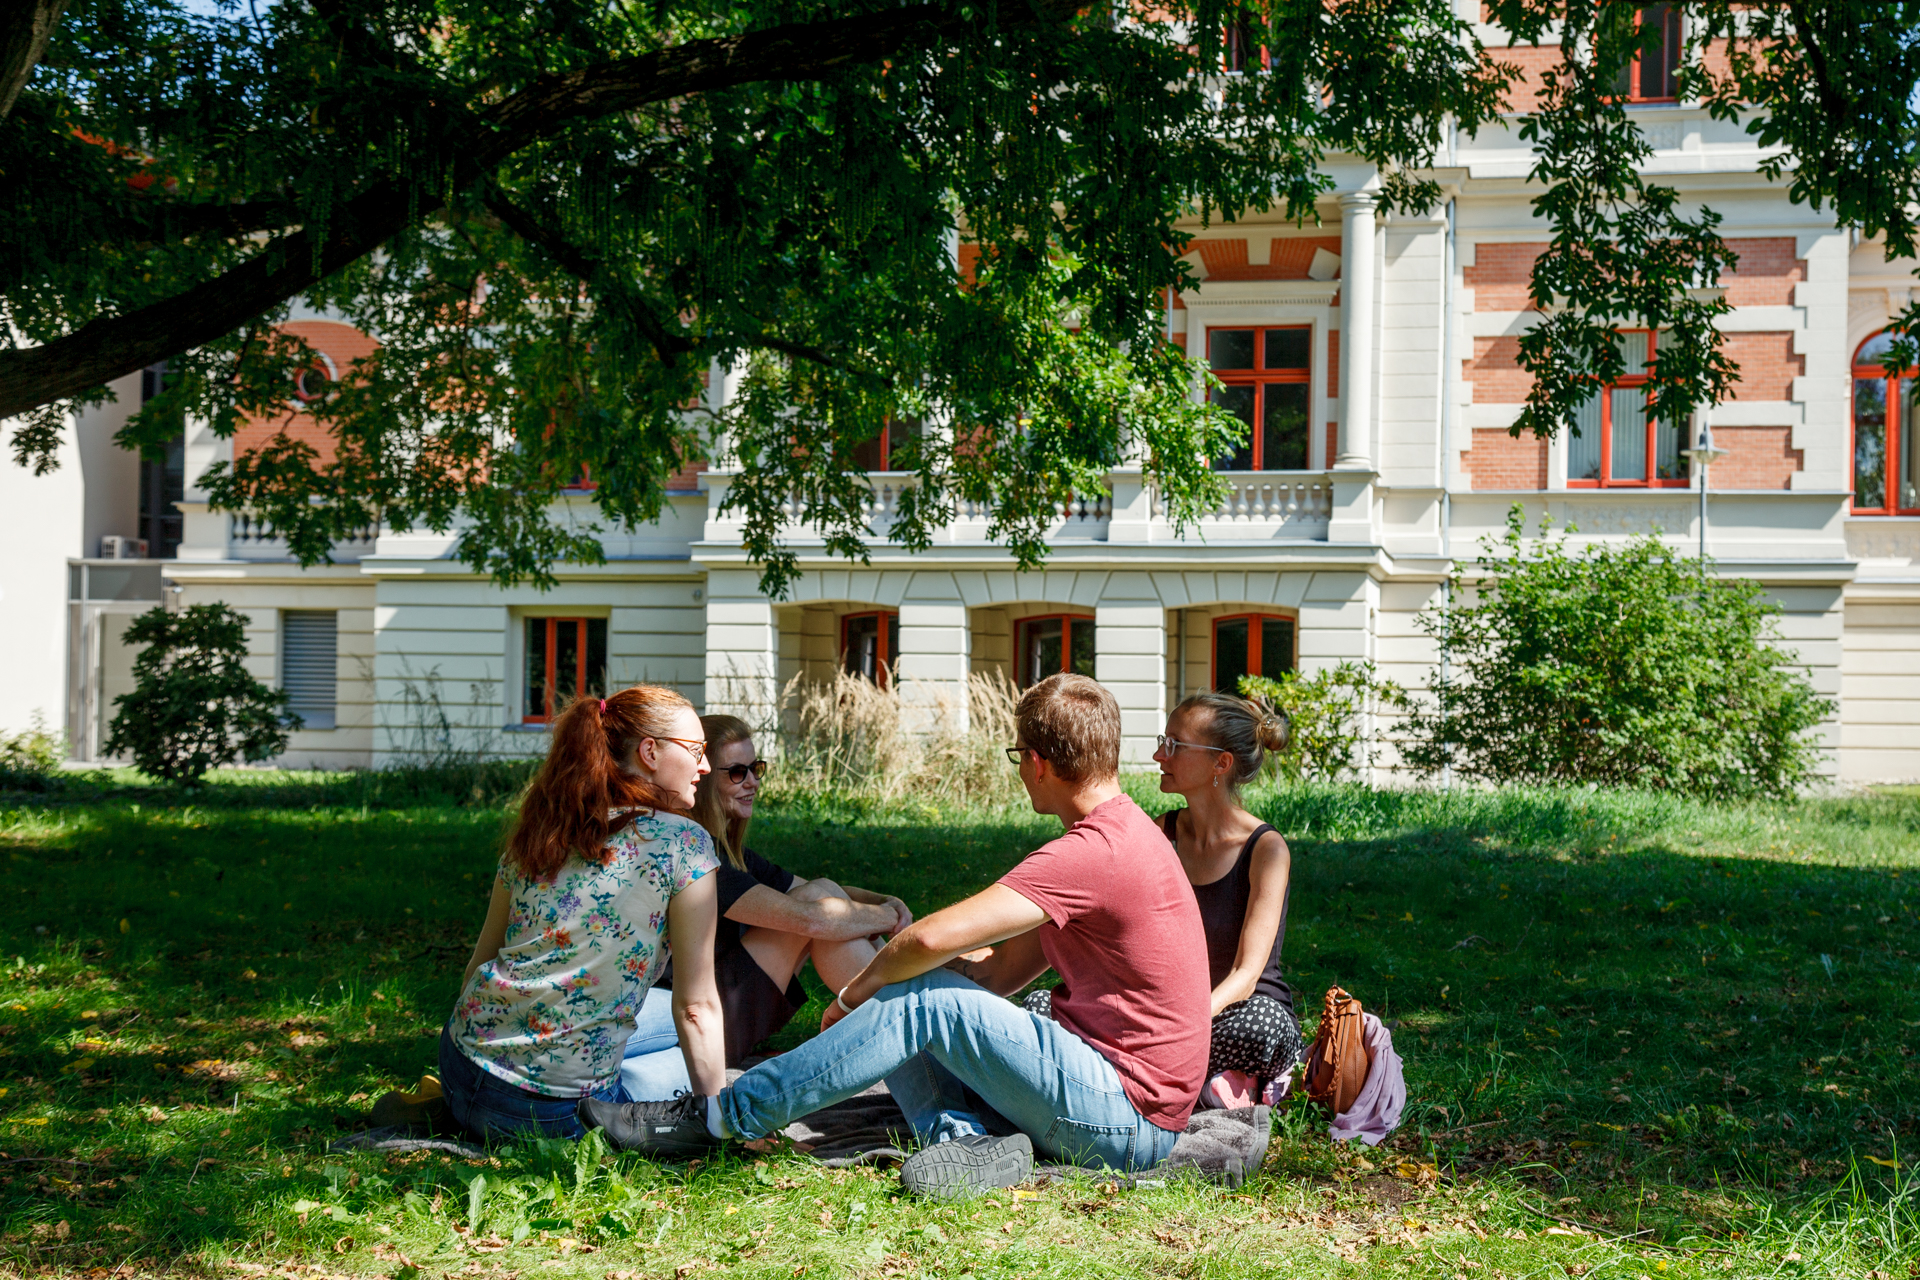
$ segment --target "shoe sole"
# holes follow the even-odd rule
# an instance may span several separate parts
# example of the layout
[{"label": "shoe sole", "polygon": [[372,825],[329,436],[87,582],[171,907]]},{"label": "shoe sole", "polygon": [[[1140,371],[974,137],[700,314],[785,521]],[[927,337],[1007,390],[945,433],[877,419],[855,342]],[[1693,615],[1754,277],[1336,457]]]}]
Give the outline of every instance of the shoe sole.
[{"label": "shoe sole", "polygon": [[998,1140],[990,1148],[969,1148],[955,1142],[937,1143],[912,1155],[901,1170],[902,1185],[909,1193],[937,1200],[957,1200],[1025,1182],[1030,1175],[1033,1161],[1031,1140],[1022,1133]]}]

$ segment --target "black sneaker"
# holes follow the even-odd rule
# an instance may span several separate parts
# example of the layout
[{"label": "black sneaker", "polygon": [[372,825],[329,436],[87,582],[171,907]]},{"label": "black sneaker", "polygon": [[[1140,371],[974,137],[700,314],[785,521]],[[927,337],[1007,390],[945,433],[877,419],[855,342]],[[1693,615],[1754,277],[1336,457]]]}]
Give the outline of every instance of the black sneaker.
[{"label": "black sneaker", "polygon": [[1030,1176],[1032,1165],[1032,1143],[1024,1133],[1005,1137],[975,1135],[929,1145],[911,1155],[901,1168],[902,1186],[910,1193],[939,1200],[960,1200],[994,1189],[1018,1185]]},{"label": "black sneaker", "polygon": [[646,1155],[670,1159],[700,1155],[722,1144],[710,1134],[706,1124],[707,1098],[683,1092],[672,1100],[634,1102],[621,1104],[589,1098],[580,1101],[576,1114],[585,1128],[601,1128],[609,1145],[617,1150],[639,1152]]}]

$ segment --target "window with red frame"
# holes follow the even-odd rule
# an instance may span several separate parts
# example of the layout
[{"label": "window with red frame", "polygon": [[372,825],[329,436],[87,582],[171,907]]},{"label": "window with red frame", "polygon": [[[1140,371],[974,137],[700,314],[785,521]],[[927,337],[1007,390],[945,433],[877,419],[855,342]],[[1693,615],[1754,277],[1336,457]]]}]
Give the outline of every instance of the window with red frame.
[{"label": "window with red frame", "polygon": [[1207,336],[1209,366],[1222,384],[1210,397],[1249,426],[1249,439],[1232,454],[1215,461],[1215,468],[1239,471],[1305,470],[1308,464],[1311,435],[1311,327],[1291,327],[1210,329]]},{"label": "window with red frame", "polygon": [[1912,370],[1890,369],[1886,363],[1893,336],[1884,332],[1867,339],[1855,354],[1852,371],[1853,481],[1852,511],[1857,514],[1888,515],[1920,515],[1920,442],[1915,439],[1915,418],[1920,412],[1920,393]]},{"label": "window with red frame", "polygon": [[877,436],[854,447],[853,458],[856,470],[870,471],[894,471],[895,454],[910,438],[919,435],[920,425],[915,419],[890,419]]},{"label": "window with red frame", "polygon": [[1095,675],[1096,641],[1095,619],[1091,616],[1062,614],[1029,617],[1018,621],[1015,628],[1015,650],[1018,686],[1026,688],[1057,673],[1073,672],[1091,677]]},{"label": "window with red frame", "polygon": [[577,696],[605,697],[606,681],[607,619],[559,618],[525,618],[525,666],[523,723],[547,724]]},{"label": "window with red frame", "polygon": [[1657,422],[1651,417],[1647,377],[1655,355],[1655,334],[1647,330],[1628,330],[1617,334],[1625,372],[1615,383],[1602,387],[1576,410],[1575,428],[1568,442],[1568,484],[1573,487],[1686,487],[1689,482],[1689,463],[1682,453],[1682,432],[1676,427]]},{"label": "window with red frame", "polygon": [[1270,61],[1268,50],[1257,42],[1252,31],[1252,24],[1244,14],[1235,16],[1226,26],[1223,53],[1223,70],[1230,73],[1256,72],[1269,69]]},{"label": "window with red frame", "polygon": [[876,611],[844,615],[841,622],[842,669],[848,674],[860,676],[882,687],[886,686],[897,655],[899,636],[899,618],[896,612]]},{"label": "window with red frame", "polygon": [[1243,675],[1254,674],[1276,679],[1295,668],[1296,621],[1292,618],[1278,615],[1248,614],[1214,619],[1212,641],[1212,686],[1218,690],[1237,693],[1239,680]]},{"label": "window with red frame", "polygon": [[1673,2],[1642,5],[1618,11],[1621,24],[1631,23],[1639,38],[1638,53],[1617,72],[1615,91],[1629,102],[1674,101],[1678,99],[1678,78],[1683,50],[1682,35],[1682,5]]}]

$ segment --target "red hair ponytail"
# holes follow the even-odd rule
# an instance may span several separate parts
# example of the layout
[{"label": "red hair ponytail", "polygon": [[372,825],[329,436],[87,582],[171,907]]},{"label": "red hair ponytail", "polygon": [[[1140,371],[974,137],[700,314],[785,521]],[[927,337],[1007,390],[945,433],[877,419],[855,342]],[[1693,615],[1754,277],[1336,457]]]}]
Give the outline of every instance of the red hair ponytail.
[{"label": "red hair ponytail", "polygon": [[571,854],[604,866],[609,856],[605,846],[614,829],[611,811],[633,807],[673,809],[673,802],[648,781],[624,770],[619,762],[631,760],[640,739],[666,734],[674,711],[694,709],[686,698],[668,688],[642,685],[620,691],[605,699],[581,696],[568,705],[553,722],[548,756],[529,788],[507,845],[507,861],[528,879],[552,880]]}]

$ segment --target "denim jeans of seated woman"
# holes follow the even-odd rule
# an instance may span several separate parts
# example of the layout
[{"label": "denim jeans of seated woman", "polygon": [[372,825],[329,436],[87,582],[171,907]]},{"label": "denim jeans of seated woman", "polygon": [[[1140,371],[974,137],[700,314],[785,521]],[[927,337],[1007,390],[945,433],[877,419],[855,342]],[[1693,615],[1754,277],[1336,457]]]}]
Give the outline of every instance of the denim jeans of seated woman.
[{"label": "denim jeans of seated woman", "polygon": [[937,970],[884,988],[825,1033],[744,1073],[719,1096],[727,1129],[743,1138],[762,1138],[797,1118],[860,1092],[883,1078],[921,1143],[936,1143],[976,1134],[1025,1132],[1042,1154],[1067,1163],[1132,1172],[1152,1167],[1169,1156],[1180,1133],[1161,1128],[1136,1112],[1114,1067],[1098,1050],[1050,1019],[1039,1017],[951,971]]},{"label": "denim jeans of seated woman", "polygon": [[[444,1096],[454,1120],[473,1136],[486,1140],[525,1135],[576,1139],[585,1132],[575,1113],[580,1098],[545,1095],[521,1089],[485,1071],[460,1050],[445,1027],[439,1042],[440,1077]],[[594,1097],[613,1102],[631,1101],[617,1076],[613,1081],[592,1093]]]},{"label": "denim jeans of seated woman", "polygon": [[693,1091],[672,1013],[672,992],[656,988],[647,993],[633,1032],[626,1045],[620,1071],[621,1082],[629,1098],[637,1101],[669,1100],[680,1093]]}]

